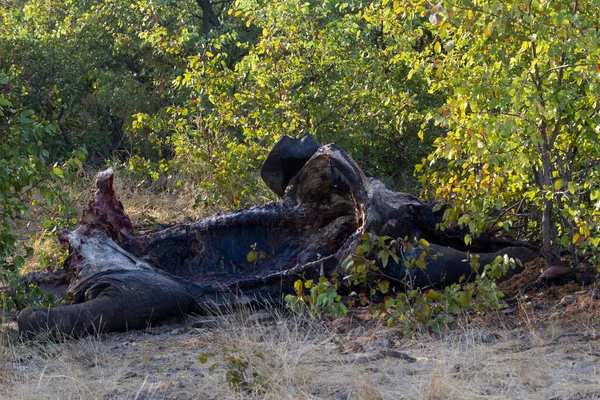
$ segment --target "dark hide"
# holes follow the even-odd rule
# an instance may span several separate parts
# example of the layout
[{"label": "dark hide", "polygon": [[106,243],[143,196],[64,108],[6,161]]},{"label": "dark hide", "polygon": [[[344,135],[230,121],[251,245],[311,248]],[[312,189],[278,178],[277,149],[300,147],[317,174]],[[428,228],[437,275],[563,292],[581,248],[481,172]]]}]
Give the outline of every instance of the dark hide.
[{"label": "dark hide", "polygon": [[[136,234],[113,190],[113,171],[109,169],[98,175],[94,193],[83,214],[80,225],[74,232],[61,232],[60,239],[69,245],[70,254],[62,269],[56,273],[75,295],[75,305],[46,309],[38,307],[25,309],[18,318],[19,330],[31,338],[44,331],[70,335],[76,335],[99,330],[107,331],[144,328],[187,313],[201,313],[211,309],[225,307],[232,302],[280,301],[284,295],[293,291],[293,282],[299,278],[310,279],[334,273],[344,276],[341,264],[365,232],[394,237],[424,238],[432,243],[432,249],[440,256],[430,259],[426,270],[408,271],[401,265],[391,263],[384,272],[397,288],[409,283],[415,287],[441,287],[459,281],[461,276],[471,279],[475,276],[470,266],[468,253],[443,246],[456,240],[435,229],[442,217],[432,206],[411,195],[390,191],[379,181],[367,177],[348,155],[335,145],[322,146],[315,152],[316,142],[310,136],[297,141],[284,137],[264,164],[263,175],[283,198],[279,201],[225,215],[220,214],[198,222],[176,225],[152,232]],[[482,266],[504,253],[527,262],[538,255],[522,247],[511,247],[501,251],[481,255]],[[264,256],[254,264],[246,260],[252,245]]]},{"label": "dark hide", "polygon": [[299,172],[306,163],[319,148],[320,144],[310,135],[306,135],[300,139],[295,139],[284,136],[274,147],[261,167],[261,177],[267,186],[280,197],[283,197],[286,188],[291,179]]}]

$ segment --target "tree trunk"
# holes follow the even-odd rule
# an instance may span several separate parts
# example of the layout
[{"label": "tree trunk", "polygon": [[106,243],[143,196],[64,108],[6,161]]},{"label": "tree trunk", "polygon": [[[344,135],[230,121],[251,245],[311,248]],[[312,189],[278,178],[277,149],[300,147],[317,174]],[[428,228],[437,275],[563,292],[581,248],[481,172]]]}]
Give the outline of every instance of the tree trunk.
[{"label": "tree trunk", "polygon": [[196,2],[203,12],[202,17],[202,27],[204,35],[208,35],[213,27],[217,28],[220,26],[220,22],[215,14],[210,0],[196,0]]}]

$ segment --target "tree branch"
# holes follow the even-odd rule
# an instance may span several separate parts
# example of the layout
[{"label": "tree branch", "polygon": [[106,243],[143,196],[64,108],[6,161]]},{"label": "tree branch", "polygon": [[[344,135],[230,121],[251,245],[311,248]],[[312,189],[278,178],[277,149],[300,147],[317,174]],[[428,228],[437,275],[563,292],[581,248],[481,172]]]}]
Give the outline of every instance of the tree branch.
[{"label": "tree branch", "polygon": [[213,27],[218,28],[220,27],[220,21],[216,16],[212,7],[210,0],[196,0],[196,2],[203,12],[202,19],[202,27],[204,35],[208,35]]}]

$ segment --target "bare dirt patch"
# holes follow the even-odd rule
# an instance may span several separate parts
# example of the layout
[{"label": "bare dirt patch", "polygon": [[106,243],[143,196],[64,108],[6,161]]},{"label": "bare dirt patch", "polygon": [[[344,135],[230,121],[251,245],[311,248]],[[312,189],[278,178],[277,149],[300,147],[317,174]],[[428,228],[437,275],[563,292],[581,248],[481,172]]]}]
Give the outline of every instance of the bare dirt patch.
[{"label": "bare dirt patch", "polygon": [[566,305],[559,300],[537,302],[535,297],[526,297],[496,313],[484,315],[465,314],[443,336],[421,333],[412,337],[398,335],[362,310],[355,311],[348,318],[333,321],[317,320],[295,316],[280,310],[254,311],[245,310],[217,317],[191,317],[184,322],[138,331],[113,334],[101,334],[59,343],[22,343],[16,336],[13,323],[4,324],[0,352],[0,397],[14,399],[72,398],[77,399],[201,399],[243,398],[338,399],[589,399],[600,397],[600,324],[597,317],[598,301],[580,294]]}]

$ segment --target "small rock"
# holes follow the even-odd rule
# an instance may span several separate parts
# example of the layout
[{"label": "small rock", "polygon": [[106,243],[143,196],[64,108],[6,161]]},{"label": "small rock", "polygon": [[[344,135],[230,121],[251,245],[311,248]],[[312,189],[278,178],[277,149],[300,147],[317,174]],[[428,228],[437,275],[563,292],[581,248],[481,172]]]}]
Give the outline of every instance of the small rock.
[{"label": "small rock", "polygon": [[173,335],[179,335],[185,332],[185,329],[183,328],[179,328],[171,330],[170,334]]}]

